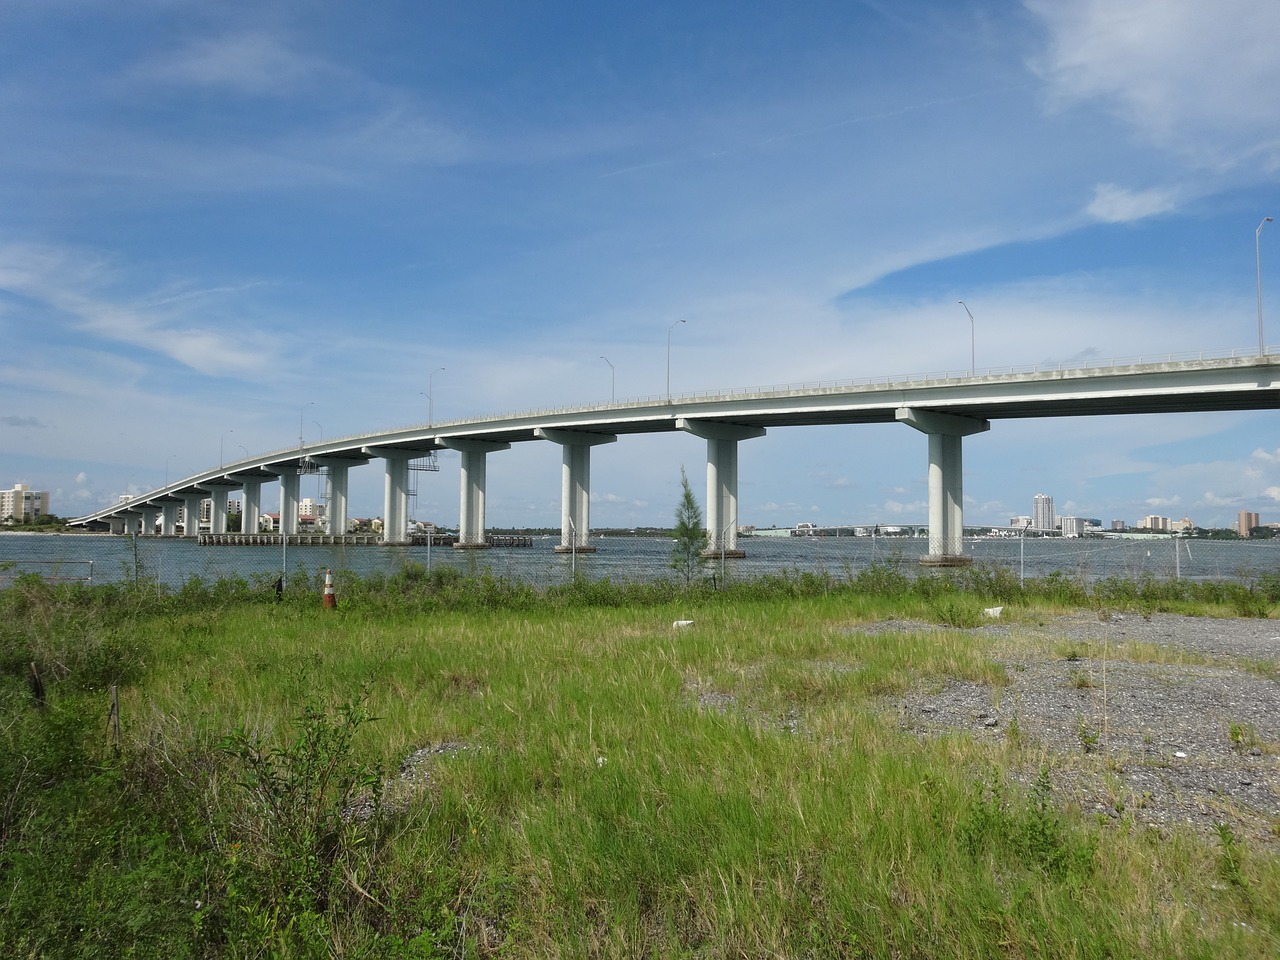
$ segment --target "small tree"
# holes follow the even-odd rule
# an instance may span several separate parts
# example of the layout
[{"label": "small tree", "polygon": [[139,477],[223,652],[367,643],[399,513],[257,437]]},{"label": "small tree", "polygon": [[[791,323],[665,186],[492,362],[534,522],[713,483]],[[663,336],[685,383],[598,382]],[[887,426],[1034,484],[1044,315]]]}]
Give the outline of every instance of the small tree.
[{"label": "small tree", "polygon": [[682,494],[675,514],[674,545],[671,566],[684,575],[687,586],[702,563],[702,554],[707,544],[707,536],[703,526],[702,513],[687,478],[683,465],[681,471]]}]

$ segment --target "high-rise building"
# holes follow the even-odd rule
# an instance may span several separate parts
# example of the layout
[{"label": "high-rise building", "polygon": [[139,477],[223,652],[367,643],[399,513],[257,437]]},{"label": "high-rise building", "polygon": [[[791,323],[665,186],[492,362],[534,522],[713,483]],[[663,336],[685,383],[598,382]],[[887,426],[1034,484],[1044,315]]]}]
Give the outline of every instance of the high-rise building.
[{"label": "high-rise building", "polygon": [[1153,532],[1170,532],[1171,528],[1171,523],[1170,518],[1156,515],[1146,515],[1142,521],[1141,526]]},{"label": "high-rise building", "polygon": [[1237,531],[1241,537],[1246,538],[1250,536],[1250,531],[1254,528],[1260,526],[1260,517],[1258,513],[1249,511],[1240,511],[1238,516],[1237,527]]},{"label": "high-rise building", "polygon": [[1113,519],[1111,522],[1111,529],[1114,531],[1125,531],[1127,528],[1127,524],[1125,520]]},{"label": "high-rise building", "polygon": [[1052,496],[1041,494],[1036,494],[1033,500],[1033,529],[1044,531],[1050,531],[1055,529],[1056,521]]},{"label": "high-rise building", "polygon": [[45,491],[32,491],[28,485],[20,483],[14,486],[12,490],[0,490],[0,521],[22,521],[39,517],[49,513],[49,493]]}]

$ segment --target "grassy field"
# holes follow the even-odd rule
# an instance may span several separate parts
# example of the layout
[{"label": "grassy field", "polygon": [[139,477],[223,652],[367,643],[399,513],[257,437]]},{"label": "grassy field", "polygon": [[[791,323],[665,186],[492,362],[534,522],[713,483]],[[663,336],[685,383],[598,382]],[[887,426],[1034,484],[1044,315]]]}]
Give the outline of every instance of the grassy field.
[{"label": "grassy field", "polygon": [[[985,607],[1001,602],[1014,625],[1099,600],[1101,591],[1061,582],[1019,588],[1005,578],[909,582],[876,570],[850,583],[803,577],[718,591],[580,585],[541,595],[504,582],[430,578],[412,570],[393,579],[340,583],[340,609],[324,611],[312,583],[278,601],[249,584],[190,585],[172,596],[144,588],[53,589],[25,579],[0,596],[0,943],[9,957],[1222,957],[1274,957],[1280,947],[1280,870],[1274,858],[1226,835],[1220,844],[1071,814],[1043,776],[1028,789],[1005,774],[1034,755],[1035,744],[980,743],[963,734],[928,740],[900,730],[893,696],[960,677],[999,688],[1006,679],[976,632],[911,630],[872,634],[859,627],[894,618],[972,627]],[[1274,597],[1237,585],[1199,594],[1112,584],[1105,602],[1223,614],[1267,612]],[[33,661],[44,678],[48,705],[34,706],[28,676]],[[118,684],[122,733],[114,743],[107,690]]]}]

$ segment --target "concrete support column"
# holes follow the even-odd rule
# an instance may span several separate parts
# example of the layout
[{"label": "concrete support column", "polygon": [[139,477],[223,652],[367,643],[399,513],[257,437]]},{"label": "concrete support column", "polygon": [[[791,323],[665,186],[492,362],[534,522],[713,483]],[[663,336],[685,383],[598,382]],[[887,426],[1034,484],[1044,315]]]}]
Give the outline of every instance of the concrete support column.
[{"label": "concrete support column", "polygon": [[259,530],[261,519],[261,481],[256,479],[242,478],[241,534],[256,534]]},{"label": "concrete support column", "polygon": [[275,465],[265,468],[280,478],[280,508],[279,533],[283,536],[297,536],[299,527],[300,475],[297,466]]},{"label": "concrete support column", "polygon": [[[312,458],[327,470],[328,478],[328,489],[327,532],[331,535],[346,535],[349,517],[349,470],[352,465],[364,465],[372,455],[366,450],[364,455],[357,458],[349,457],[318,457]],[[380,451],[380,455],[387,459],[402,456],[411,456],[405,452]],[[405,485],[407,490],[407,463],[406,459]]]},{"label": "concrete support column", "polygon": [[459,536],[455,547],[459,549],[482,549],[488,546],[485,537],[485,511],[487,456],[489,452],[509,449],[510,443],[465,439],[444,439],[445,447],[459,451],[461,455]]},{"label": "concrete support column", "polygon": [[128,532],[128,523],[126,517],[117,515],[108,518],[109,528],[112,535],[123,535]]},{"label": "concrete support column", "polygon": [[210,490],[212,504],[211,515],[211,533],[218,534],[225,534],[227,530],[228,496],[228,488],[220,486]]},{"label": "concrete support column", "polygon": [[616,435],[612,435],[546,428],[535,428],[535,435],[561,445],[563,452],[562,481],[562,531],[560,545],[555,548],[556,553],[578,553],[595,552],[596,548],[589,542],[590,450],[593,446],[617,441]]},{"label": "concrete support column", "polygon": [[738,499],[738,441],[764,436],[764,428],[707,421],[688,420],[683,418],[676,421],[677,428],[707,440],[707,494],[706,517],[708,543],[707,556],[743,557],[746,553],[737,546],[737,532],[739,524]]},{"label": "concrete support column", "polygon": [[349,466],[345,464],[336,464],[331,461],[327,465],[328,479],[327,531],[331,535],[345,535],[347,531],[348,511]]},{"label": "concrete support column", "polygon": [[176,535],[178,505],[177,501],[169,500],[162,503],[161,514],[161,535],[167,537],[172,537]]},{"label": "concrete support column", "polygon": [[193,493],[184,493],[182,497],[184,513],[184,536],[190,538],[198,537],[200,525],[201,504],[204,498],[202,493],[195,492]]},{"label": "concrete support column", "polygon": [[896,411],[896,419],[928,435],[929,553],[921,562],[929,566],[957,566],[971,563],[973,559],[963,553],[963,482],[962,437],[990,430],[990,421],[910,408],[901,408]]},{"label": "concrete support column", "polygon": [[383,543],[403,543],[408,541],[407,523],[408,518],[409,456],[388,456],[385,460],[384,511]]},{"label": "concrete support column", "polygon": [[156,532],[155,529],[155,523],[159,512],[159,508],[149,505],[139,508],[139,512],[141,516],[141,535],[146,536],[154,536]]}]

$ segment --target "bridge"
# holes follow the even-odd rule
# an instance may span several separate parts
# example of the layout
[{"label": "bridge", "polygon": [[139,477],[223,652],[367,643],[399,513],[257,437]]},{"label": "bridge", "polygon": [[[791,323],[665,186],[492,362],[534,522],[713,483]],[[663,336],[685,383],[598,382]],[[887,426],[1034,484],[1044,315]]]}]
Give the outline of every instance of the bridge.
[{"label": "bridge", "polygon": [[[219,466],[71,521],[75,524],[124,530],[135,524],[151,534],[159,516],[161,535],[176,535],[177,505],[184,504],[187,517],[199,516],[201,500],[212,500],[211,533],[226,533],[228,492],[242,490],[242,531],[258,530],[264,484],[279,482],[280,530],[285,537],[298,534],[300,477],[324,469],[329,481],[329,530],[346,531],[349,469],[380,459],[385,465],[383,542],[400,544],[407,536],[409,481],[413,463],[448,448],[461,455],[460,516],[456,549],[485,547],[486,457],[522,442],[546,441],[563,449],[560,551],[589,552],[590,449],[629,435],[683,431],[707,440],[706,521],[710,556],[743,555],[738,546],[738,444],[786,426],[900,423],[927,435],[929,553],[923,563],[941,566],[963,564],[962,438],[992,429],[992,421],[1027,418],[1274,409],[1280,406],[1280,355],[1241,356],[1232,354],[1158,361],[1110,361],[1074,366],[1032,367],[965,375],[943,374],[640,399],[414,426],[300,445]],[[199,525],[187,524],[184,534],[195,537]]]}]

